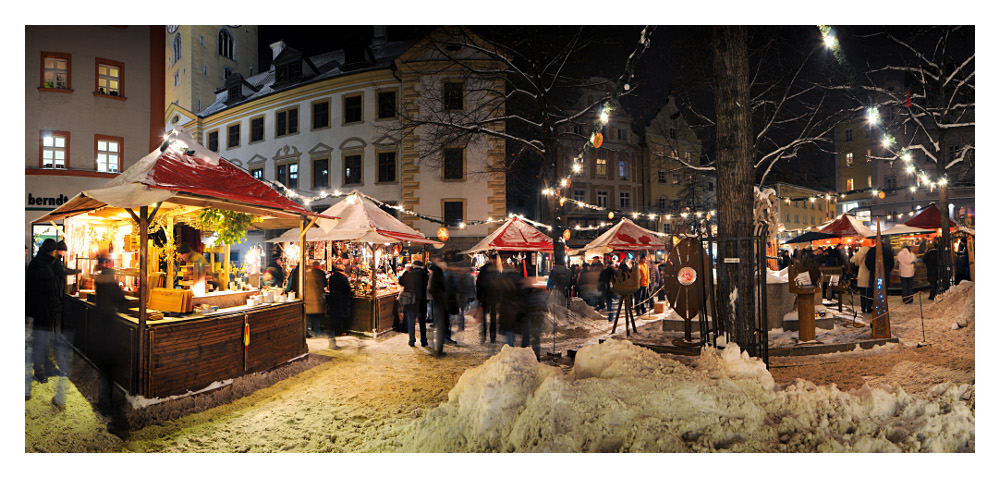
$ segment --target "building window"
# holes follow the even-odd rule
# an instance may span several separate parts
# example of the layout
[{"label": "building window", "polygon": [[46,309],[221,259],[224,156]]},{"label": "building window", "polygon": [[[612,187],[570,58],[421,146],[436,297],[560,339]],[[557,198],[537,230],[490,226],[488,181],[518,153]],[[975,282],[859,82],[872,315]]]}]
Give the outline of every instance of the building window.
[{"label": "building window", "polygon": [[627,141],[628,139],[627,135],[627,131],[628,130],[619,128],[620,129],[616,129],[617,134],[617,138],[620,140]]},{"label": "building window", "polygon": [[199,41],[201,46],[204,46],[205,44],[205,39],[204,35],[199,35]]},{"label": "building window", "polygon": [[378,174],[377,182],[383,183],[396,181],[396,151],[388,151],[386,152],[377,152]]},{"label": "building window", "polygon": [[785,216],[785,222],[790,222],[790,214],[786,213]]},{"label": "building window", "polygon": [[119,164],[122,158],[124,139],[117,137],[95,135],[95,148],[96,170],[102,172],[119,173],[121,169]]},{"label": "building window", "polygon": [[343,123],[346,124],[361,122],[363,120],[362,113],[363,108],[361,95],[354,95],[352,96],[347,96],[343,98],[343,102],[344,106],[343,111]]},{"label": "building window", "polygon": [[396,115],[396,90],[391,90],[389,91],[378,91],[377,118],[381,119],[394,118]]},{"label": "building window", "polygon": [[672,139],[676,139],[677,137],[675,128],[669,128],[669,137]]},{"label": "building window", "polygon": [[240,132],[241,124],[237,123],[227,127],[227,149],[230,148],[236,147],[240,145]]},{"label": "building window", "polygon": [[628,161],[620,161],[618,166],[619,168],[619,175],[620,179],[624,180],[628,180],[630,176],[630,167]]},{"label": "building window", "polygon": [[312,162],[313,169],[312,180],[313,188],[325,188],[330,186],[329,179],[329,158],[322,158],[320,159],[314,159]]},{"label": "building window", "polygon": [[584,201],[585,197],[585,190],[581,189],[574,189],[573,192],[573,199],[577,201]]},{"label": "building window", "polygon": [[794,217],[794,223],[799,223],[799,216],[797,213]]},{"label": "building window", "polygon": [[275,82],[280,83],[289,82],[297,79],[302,76],[301,62],[294,61],[286,64],[279,65],[275,67]]},{"label": "building window", "polygon": [[867,187],[870,188],[872,187],[872,178],[873,177],[869,176],[867,178]]},{"label": "building window", "polygon": [[215,130],[207,134],[207,148],[214,152],[218,152],[219,148],[219,131]]},{"label": "building window", "polygon": [[596,205],[602,207],[608,207],[609,193],[607,190],[598,190],[596,193],[596,198],[597,202]]},{"label": "building window", "polygon": [[853,178],[849,178],[845,180],[845,187],[847,191],[853,191],[854,189],[854,182]]},{"label": "building window", "polygon": [[664,169],[658,169],[657,174],[657,179],[658,183],[663,183],[665,184],[667,179],[666,176],[666,170]]},{"label": "building window", "polygon": [[196,111],[201,111],[202,109],[202,103],[200,98],[199,97],[196,101]]},{"label": "building window", "polygon": [[849,152],[844,155],[844,162],[846,167],[853,167],[854,163],[853,159],[853,153]]},{"label": "building window", "polygon": [[948,162],[954,161],[959,158],[960,150],[960,145],[948,145]]},{"label": "building window", "polygon": [[182,42],[181,41],[181,36],[178,32],[174,37],[171,46],[171,51],[170,66],[173,66],[181,57],[182,52],[181,49]]},{"label": "building window", "polygon": [[447,148],[443,150],[443,179],[448,180],[459,180],[464,179],[464,150],[461,148]]},{"label": "building window", "polygon": [[298,133],[298,107],[293,107],[277,111],[276,112],[276,136],[281,136]]},{"label": "building window", "polygon": [[179,72],[175,72],[174,75],[173,86],[178,86],[179,82]]},{"label": "building window", "polygon": [[344,173],[343,177],[344,185],[355,185],[363,183],[362,172],[362,154],[352,154],[343,156],[344,166]]},{"label": "building window", "polygon": [[662,196],[661,195],[658,199],[658,209],[661,211],[665,211],[667,207],[667,201],[666,197]]},{"label": "building window", "polygon": [[43,132],[41,137],[40,160],[40,164],[42,168],[65,168],[69,166],[68,156],[69,142],[70,138],[68,132]]},{"label": "building window", "polygon": [[676,173],[672,174],[672,184],[677,185],[679,184],[680,180],[680,176],[679,174],[675,172]]},{"label": "building window", "polygon": [[602,177],[607,178],[607,164],[605,159],[596,159],[596,165],[595,163],[596,173],[596,177]]},{"label": "building window", "polygon": [[71,89],[71,55],[60,53],[54,53],[42,52],[42,88],[53,89],[67,90]]},{"label": "building window", "polygon": [[298,178],[298,162],[288,162],[286,163],[282,163],[276,164],[276,180],[285,186],[290,189],[294,189],[298,188],[297,184]]},{"label": "building window", "polygon": [[312,129],[317,129],[330,127],[330,120],[329,113],[330,103],[327,99],[326,101],[314,102],[312,105]]},{"label": "building window", "polygon": [[845,142],[852,142],[853,140],[853,130],[852,128],[848,128],[846,129],[845,130],[845,136],[844,138]]},{"label": "building window", "polygon": [[99,94],[120,97],[124,97],[124,64],[119,62],[98,58],[96,64],[97,70],[96,75],[97,81],[96,92]]},{"label": "building window", "polygon": [[217,53],[222,56],[235,61],[235,39],[232,33],[227,29],[220,29],[218,36],[218,40]]},{"label": "building window", "polygon": [[461,82],[446,82],[444,85],[443,94],[444,110],[463,110],[463,98],[464,84]]},{"label": "building window", "polygon": [[630,208],[630,191],[620,191],[619,196],[620,197],[619,204],[619,208],[626,209]]},{"label": "building window", "polygon": [[465,205],[463,200],[443,200],[442,203],[443,219],[447,226],[457,226],[465,221]]},{"label": "building window", "polygon": [[256,142],[261,142],[264,138],[264,115],[257,117],[250,120],[251,127],[250,140],[251,143]]},{"label": "building window", "polygon": [[663,226],[663,233],[668,234],[670,233],[671,227],[669,223],[664,223]]},{"label": "building window", "polygon": [[254,167],[256,168],[251,168],[250,171],[251,176],[257,179],[262,180],[264,177],[264,168],[262,167]]}]

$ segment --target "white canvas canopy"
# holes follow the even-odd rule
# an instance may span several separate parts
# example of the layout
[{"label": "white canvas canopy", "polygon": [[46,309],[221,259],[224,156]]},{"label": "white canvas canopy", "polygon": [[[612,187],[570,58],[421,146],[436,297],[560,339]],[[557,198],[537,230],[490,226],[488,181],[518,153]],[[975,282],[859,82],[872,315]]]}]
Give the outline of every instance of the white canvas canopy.
[{"label": "white canvas canopy", "polygon": [[[306,241],[351,241],[378,244],[389,244],[403,242],[425,244],[430,244],[438,248],[443,247],[444,243],[427,238],[421,233],[411,228],[383,210],[360,192],[354,192],[324,211],[320,215],[340,218],[334,219],[323,219],[318,222],[319,227],[309,229],[306,234]],[[267,242],[297,242],[299,238],[299,229],[291,229],[278,237]]]},{"label": "white canvas canopy", "polygon": [[650,231],[636,224],[624,217],[620,222],[585,246],[579,251],[599,253],[603,254],[618,251],[641,250],[661,250],[665,249],[665,243]]},{"label": "white canvas canopy", "polygon": [[478,243],[465,253],[472,254],[489,250],[521,252],[553,252],[553,239],[517,217],[512,217],[499,228]]}]

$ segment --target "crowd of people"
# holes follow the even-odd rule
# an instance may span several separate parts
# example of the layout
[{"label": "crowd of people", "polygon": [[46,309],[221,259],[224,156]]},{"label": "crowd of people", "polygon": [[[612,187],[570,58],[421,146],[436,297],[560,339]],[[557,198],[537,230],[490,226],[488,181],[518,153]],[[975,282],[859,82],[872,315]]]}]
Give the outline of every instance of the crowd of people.
[{"label": "crowd of people", "polygon": [[[861,312],[872,313],[876,273],[871,271],[875,269],[876,253],[873,246],[860,245],[848,246],[840,243],[835,246],[820,247],[816,249],[809,247],[792,251],[782,250],[777,254],[778,268],[783,269],[801,259],[818,266],[843,268],[842,279],[849,280],[853,287],[857,289],[861,297]],[[930,301],[934,299],[940,286],[938,239],[918,239],[912,244],[904,244],[894,256],[889,238],[883,236],[882,251],[883,275],[888,282],[891,273],[894,268],[898,269],[902,299],[903,303],[913,303],[915,273],[918,260],[925,266]],[[966,241],[963,239],[958,242],[958,250],[955,254],[955,283],[971,279]]]}]

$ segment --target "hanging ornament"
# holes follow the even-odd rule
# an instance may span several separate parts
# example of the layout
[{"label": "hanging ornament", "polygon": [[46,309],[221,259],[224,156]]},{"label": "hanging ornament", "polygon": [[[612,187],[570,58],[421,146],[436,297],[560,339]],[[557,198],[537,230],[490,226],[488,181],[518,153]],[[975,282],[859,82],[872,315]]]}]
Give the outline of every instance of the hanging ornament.
[{"label": "hanging ornament", "polygon": [[564,240],[569,240],[571,233],[570,234],[570,229],[565,229],[562,235]]},{"label": "hanging ornament", "polygon": [[610,220],[614,218],[614,212],[609,212],[608,215],[608,219]]},{"label": "hanging ornament", "polygon": [[593,134],[591,141],[596,150],[596,148],[600,148],[603,142],[603,136],[600,132]]},{"label": "hanging ornament", "polygon": [[439,240],[443,242],[447,241],[449,237],[449,233],[447,229],[443,226],[438,229],[436,234]]},{"label": "hanging ornament", "polygon": [[884,191],[880,191],[878,194],[878,196],[880,199],[884,199],[885,197],[885,193]]}]

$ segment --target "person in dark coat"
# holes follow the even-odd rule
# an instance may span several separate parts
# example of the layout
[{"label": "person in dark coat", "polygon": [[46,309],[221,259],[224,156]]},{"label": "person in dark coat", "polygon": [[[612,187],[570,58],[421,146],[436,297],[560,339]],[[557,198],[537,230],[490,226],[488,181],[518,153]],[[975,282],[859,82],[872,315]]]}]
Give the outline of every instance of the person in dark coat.
[{"label": "person in dark coat", "polygon": [[967,244],[965,238],[962,238],[959,242],[958,248],[956,253],[955,272],[955,283],[957,284],[964,280],[971,281],[971,276],[969,256]]},{"label": "person in dark coat", "polygon": [[447,266],[440,256],[433,256],[429,268],[428,294],[433,304],[433,313],[435,329],[433,357],[444,357],[443,346],[448,338],[446,333],[450,326],[447,302],[448,298],[448,288],[444,270]]},{"label": "person in dark coat", "polygon": [[[513,347],[514,345],[515,334],[519,332],[519,324],[523,311],[522,282],[524,278],[520,272],[512,268],[505,268],[497,281],[500,294],[499,332],[504,336],[504,342]],[[564,268],[567,272],[568,278],[568,269]]]},{"label": "person in dark coat", "polygon": [[591,307],[597,307],[600,295],[598,289],[598,280],[601,269],[599,265],[593,264],[580,274],[578,281],[579,296]]},{"label": "person in dark coat", "polygon": [[[116,314],[126,310],[127,304],[124,294],[115,275],[115,270],[111,268],[109,260],[104,257],[99,257],[95,279],[95,299],[98,321],[105,327],[110,327],[117,319]],[[111,415],[113,404],[113,387],[112,382],[115,370],[117,366],[113,360],[114,351],[110,350],[103,341],[98,341],[94,346],[92,357],[96,367],[101,372],[97,403],[96,408],[99,413],[106,416]]]},{"label": "person in dark coat", "polygon": [[571,271],[563,264],[557,261],[557,264],[553,266],[547,285],[547,289],[551,290],[556,298],[555,303],[563,307],[568,307],[568,295],[572,277]]},{"label": "person in dark coat", "polygon": [[490,343],[496,343],[497,327],[497,305],[501,301],[497,284],[500,274],[495,263],[497,256],[493,254],[479,270],[476,282],[476,297],[482,307],[482,322],[480,326],[480,343],[484,343],[486,339],[488,320],[488,326]]},{"label": "person in dark coat", "polygon": [[[264,280],[261,286],[270,287],[281,287],[284,283],[284,273],[280,257],[274,260],[264,271]],[[271,276],[269,280],[265,274],[270,273]]]},{"label": "person in dark coat", "polygon": [[428,340],[425,314],[427,299],[426,293],[429,277],[420,260],[413,262],[411,266],[404,272],[399,281],[403,288],[403,293],[413,293],[412,302],[403,305],[404,322],[409,336],[408,346],[415,347],[416,322],[419,321],[420,341],[423,347],[428,346]]},{"label": "person in dark coat", "polygon": [[598,279],[598,284],[599,290],[602,296],[603,306],[607,311],[609,323],[613,321],[615,311],[612,305],[615,295],[611,288],[611,282],[615,273],[615,269],[612,260],[608,259],[605,263],[605,267],[601,272]]},{"label": "person in dark coat", "polygon": [[65,262],[65,257],[68,251],[68,247],[65,241],[61,240],[56,244],[57,253],[56,260],[53,265],[58,281],[62,287],[62,291],[66,289],[67,281],[67,276],[81,273],[81,270],[68,267]]},{"label": "person in dark coat", "polygon": [[522,338],[520,347],[531,347],[536,356],[536,360],[540,360],[541,344],[541,330],[547,310],[547,303],[548,297],[546,292],[534,286],[526,279],[521,279],[520,297],[523,309],[520,319],[520,326]]},{"label": "person in dark coat", "polygon": [[314,335],[318,335],[321,331],[324,312],[326,311],[325,288],[328,280],[325,273],[320,267],[320,261],[313,261],[311,267],[306,270],[305,279],[305,289],[301,298],[304,302],[306,315],[307,328],[307,337]]},{"label": "person in dark coat", "polygon": [[353,295],[348,277],[344,272],[343,266],[339,264],[335,267],[335,271],[330,276],[328,283],[329,294],[327,296],[328,315],[330,318],[335,335],[340,335],[345,333],[350,320]]},{"label": "person in dark coat", "polygon": [[938,252],[933,242],[929,242],[927,250],[922,257],[922,261],[926,267],[926,273],[929,284],[929,300],[933,301],[937,294],[939,277],[938,262]]},{"label": "person in dark coat", "polygon": [[[884,237],[882,243],[882,256],[885,284],[886,289],[888,286],[890,273],[894,266],[894,260],[890,244],[889,239]],[[870,292],[874,298],[875,288],[875,270],[876,248],[873,246],[865,256],[865,264],[870,271],[869,278],[869,284]]]},{"label": "person in dark coat", "polygon": [[[61,294],[58,279],[53,265],[56,259],[56,242],[52,239],[46,239],[26,269],[25,299],[26,327],[25,336],[26,356],[25,379],[26,383],[25,392],[26,400],[30,399],[32,378],[42,383],[47,382],[49,376],[57,374],[49,358],[53,348],[54,339],[61,314]],[[58,388],[56,396],[51,402],[59,408],[65,408],[65,388]],[[56,350],[57,361],[61,363],[58,350]],[[30,359],[32,367],[28,365]]]},{"label": "person in dark coat", "polygon": [[296,263],[295,267],[289,272],[288,276],[287,281],[283,290],[283,293],[287,295],[290,292],[295,292],[298,297],[302,296],[299,289],[299,273],[300,267],[298,263]]}]

